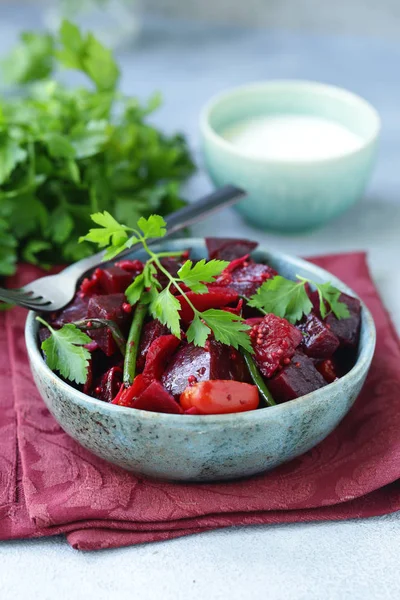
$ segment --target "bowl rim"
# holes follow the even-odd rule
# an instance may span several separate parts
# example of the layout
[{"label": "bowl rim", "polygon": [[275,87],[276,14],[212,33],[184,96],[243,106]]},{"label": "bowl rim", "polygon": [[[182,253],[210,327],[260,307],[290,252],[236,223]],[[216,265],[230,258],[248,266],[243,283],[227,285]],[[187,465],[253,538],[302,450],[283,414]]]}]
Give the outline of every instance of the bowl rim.
[{"label": "bowl rim", "polygon": [[[216,94],[210,98],[200,111],[199,123],[200,131],[204,139],[209,139],[222,150],[240,159],[259,164],[277,165],[308,166],[312,164],[322,164],[338,162],[360,153],[375,143],[379,136],[381,129],[381,118],[374,106],[361,96],[345,88],[338,86],[311,80],[293,79],[272,79],[264,81],[256,81],[234,87]],[[338,155],[313,158],[265,158],[258,156],[252,156],[222,137],[210,124],[210,115],[215,108],[236,95],[251,94],[264,90],[268,92],[280,87],[295,90],[306,88],[313,90],[319,94],[330,95],[354,104],[359,104],[370,112],[371,120],[374,121],[372,133],[363,140],[361,145],[354,149],[344,151]]]},{"label": "bowl rim", "polygon": [[[289,263],[295,266],[312,272],[318,278],[331,282],[342,291],[359,299],[362,307],[362,318],[367,329],[368,339],[362,348],[354,366],[346,375],[322,388],[300,397],[277,405],[244,412],[213,415],[187,415],[153,412],[110,404],[87,395],[65,382],[48,367],[40,351],[37,341],[38,323],[35,319],[36,313],[29,311],[25,326],[25,342],[31,366],[53,382],[53,386],[65,391],[67,397],[72,394],[74,403],[81,405],[91,411],[103,412],[111,416],[119,414],[130,418],[150,420],[157,419],[161,421],[165,420],[170,425],[174,424],[187,427],[189,425],[235,425],[240,426],[255,421],[267,411],[272,416],[291,409],[295,405],[300,405],[316,399],[322,390],[330,389],[333,391],[355,376],[362,376],[369,369],[375,349],[376,339],[376,330],[373,318],[369,310],[356,293],[339,279],[325,270],[301,258],[277,251],[271,250],[260,244],[255,251]],[[170,247],[178,249],[182,246],[186,248],[205,246],[204,238],[182,238],[160,244],[161,247],[166,244]],[[134,251],[132,256],[138,253]]]}]

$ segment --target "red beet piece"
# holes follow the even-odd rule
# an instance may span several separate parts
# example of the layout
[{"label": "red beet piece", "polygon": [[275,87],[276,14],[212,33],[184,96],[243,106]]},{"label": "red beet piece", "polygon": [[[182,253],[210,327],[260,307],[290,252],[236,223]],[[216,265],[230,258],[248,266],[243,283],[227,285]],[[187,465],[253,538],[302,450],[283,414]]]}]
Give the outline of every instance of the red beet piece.
[{"label": "red beet piece", "polygon": [[91,395],[92,388],[93,382],[93,356],[89,361],[87,377],[86,381],[83,385],[82,390],[84,394]]},{"label": "red beet piece", "polygon": [[102,272],[102,269],[96,268],[90,277],[84,278],[80,286],[80,292],[81,296],[90,297],[94,295],[99,295],[103,293],[102,287],[100,281],[100,276]]},{"label": "red beet piece", "polygon": [[347,305],[350,313],[350,317],[346,319],[338,319],[331,313],[326,317],[325,321],[332,331],[338,338],[342,347],[356,348],[358,344],[361,324],[361,305],[359,300],[346,294],[342,293],[339,300]]},{"label": "red beet piece", "polygon": [[263,317],[259,316],[261,317],[255,317],[247,318],[245,323],[251,327],[253,327],[254,325],[258,325],[262,322],[263,318]]},{"label": "red beet piece", "polygon": [[300,352],[296,352],[292,359],[291,363],[286,366],[276,375],[268,381],[268,387],[276,402],[285,402],[302,396],[327,385],[327,383],[323,377],[317,370],[312,359]]},{"label": "red beet piece", "polygon": [[[187,296],[198,311],[204,311],[208,309],[214,308],[218,309],[238,301],[238,294],[236,291],[226,287],[209,287],[209,292],[202,294],[197,294],[193,292],[188,292]],[[182,296],[176,296],[181,305],[180,315],[183,322],[190,323],[193,318],[193,310]]]},{"label": "red beet piece", "polygon": [[189,415],[200,415],[202,414],[196,407],[192,407],[184,411],[184,414]]},{"label": "red beet piece", "polygon": [[330,328],[315,315],[312,313],[303,318],[301,322],[296,326],[303,334],[301,343],[301,347],[305,354],[313,358],[325,359],[332,356],[339,346],[339,340],[336,335],[332,332]]},{"label": "red beet piece", "polygon": [[111,403],[113,399],[117,394],[120,389],[122,382],[122,375],[123,373],[121,367],[115,366],[109,369],[102,377],[99,385],[96,389],[96,396],[97,398],[106,402]]},{"label": "red beet piece", "polygon": [[162,383],[167,390],[174,396],[179,396],[190,384],[211,379],[233,380],[248,382],[249,378],[247,370],[242,357],[236,350],[213,340],[208,343],[206,348],[197,347],[192,344],[182,344],[168,365],[162,377]]},{"label": "red beet piece", "polygon": [[168,328],[157,320],[152,320],[144,325],[141,337],[136,367],[138,372],[143,371],[148,351],[152,343],[158,338],[169,333]]},{"label": "red beet piece", "polygon": [[105,269],[99,269],[98,279],[102,290],[102,293],[107,294],[123,293],[133,280],[133,274],[117,266],[112,266]]},{"label": "red beet piece", "polygon": [[135,276],[139,274],[143,271],[144,266],[142,262],[139,260],[134,260],[124,259],[115,263],[115,266],[120,268],[131,273]]},{"label": "red beet piece", "polygon": [[[112,320],[125,332],[131,316],[125,312],[122,306],[125,301],[125,295],[123,293],[100,296],[92,296],[89,301],[88,310],[88,318],[98,318]],[[102,329],[93,330],[88,333],[92,339],[96,341],[98,345],[108,357],[116,353],[117,347],[110,331],[107,327]]]},{"label": "red beet piece", "polygon": [[40,344],[41,344],[47,339],[50,337],[51,333],[47,327],[42,326],[39,330],[39,338]]},{"label": "red beet piece", "polygon": [[84,297],[78,295],[61,311],[59,311],[51,321],[52,325],[60,327],[65,324],[84,319],[87,317],[88,309],[88,299]]},{"label": "red beet piece", "polygon": [[264,376],[268,378],[272,377],[280,368],[289,363],[302,339],[302,335],[300,331],[284,319],[272,314],[266,314],[260,323],[253,326],[250,332],[250,337],[255,353],[255,359],[259,369]]},{"label": "red beet piece", "polygon": [[232,260],[242,257],[247,254],[251,253],[258,245],[258,243],[249,240],[226,238],[205,238],[205,240],[209,256],[209,259]]},{"label": "red beet piece", "polygon": [[244,305],[243,299],[239,299],[238,304],[234,307],[223,307],[223,310],[229,312],[238,316],[240,316],[242,315],[243,307],[243,303]]},{"label": "red beet piece", "polygon": [[327,383],[331,383],[336,380],[339,376],[337,370],[337,366],[332,359],[325,359],[327,360],[320,361],[315,364],[315,366],[318,371],[323,377]]},{"label": "red beet piece", "polygon": [[149,384],[154,380],[158,380],[160,379],[169,360],[180,343],[179,339],[172,335],[163,335],[153,341],[148,350],[143,373],[144,382],[145,381]]},{"label": "red beet piece", "polygon": [[128,407],[132,407],[134,402],[140,395],[149,385],[143,380],[143,375],[139,374],[135,378],[132,385],[128,388],[121,387],[119,391],[112,401],[112,403],[118,405]]},{"label": "red beet piece", "polygon": [[239,268],[237,268],[231,272],[231,282],[227,285],[235,290],[241,295],[248,297],[251,297],[265,281],[274,277],[277,273],[275,270],[267,265],[250,262],[251,263],[245,264]]},{"label": "red beet piece", "polygon": [[163,387],[159,381],[153,381],[141,394],[133,403],[132,407],[138,409],[154,412],[177,414],[182,414],[183,411],[178,403]]}]

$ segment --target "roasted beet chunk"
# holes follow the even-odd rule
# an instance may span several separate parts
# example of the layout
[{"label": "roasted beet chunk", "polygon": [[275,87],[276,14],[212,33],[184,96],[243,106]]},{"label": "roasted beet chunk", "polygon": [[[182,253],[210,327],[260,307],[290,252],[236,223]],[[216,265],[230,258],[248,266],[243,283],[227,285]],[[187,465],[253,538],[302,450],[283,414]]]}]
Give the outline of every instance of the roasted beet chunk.
[{"label": "roasted beet chunk", "polygon": [[244,265],[236,269],[231,272],[231,282],[229,283],[229,287],[237,291],[239,294],[249,298],[253,295],[264,282],[274,277],[277,273],[276,271],[267,265],[250,262],[251,263],[244,263]]},{"label": "roasted beet chunk", "polygon": [[[88,307],[88,318],[98,318],[111,320],[117,323],[120,328],[125,332],[130,316],[123,309],[125,298],[124,294],[113,294],[102,296],[91,296]],[[107,327],[103,329],[93,330],[89,332],[90,337],[94,340],[107,356],[110,356],[116,352],[117,348],[111,333]]]},{"label": "roasted beet chunk", "polygon": [[88,307],[88,302],[87,298],[81,297],[78,295],[61,311],[56,314],[54,319],[51,320],[52,325],[60,327],[65,324],[84,319],[87,317]]},{"label": "roasted beet chunk", "polygon": [[217,259],[230,261],[241,257],[252,252],[258,245],[258,243],[247,240],[226,238],[205,238],[205,240],[209,256],[209,259]]},{"label": "roasted beet chunk", "polygon": [[327,359],[325,360],[316,362],[315,366],[318,371],[323,377],[327,383],[331,383],[339,377],[337,367],[333,359]]},{"label": "roasted beet chunk", "polygon": [[207,344],[207,348],[197,347],[191,344],[182,344],[170,362],[162,377],[162,382],[165,388],[174,396],[179,396],[188,385],[201,381],[205,381],[211,379],[218,379],[229,380],[234,379],[238,381],[248,381],[248,374],[243,359],[239,353],[235,350],[212,340]]},{"label": "roasted beet chunk", "polygon": [[41,326],[39,330],[39,336],[40,344],[41,344],[47,339],[50,337],[51,333],[49,329],[47,327]]},{"label": "roasted beet chunk", "polygon": [[[222,308],[232,303],[237,303],[238,299],[238,293],[234,290],[224,287],[210,287],[208,292],[203,294],[199,294],[192,292],[188,292],[186,295],[198,311],[204,311],[213,308]],[[180,315],[183,322],[190,323],[193,318],[193,310],[182,296],[176,296],[181,305]]]},{"label": "roasted beet chunk", "polygon": [[303,396],[328,384],[323,377],[317,370],[312,359],[300,352],[296,352],[293,357],[290,363],[286,366],[276,375],[268,381],[268,387],[276,402],[283,402]]},{"label": "roasted beet chunk", "polygon": [[268,378],[272,377],[278,370],[289,363],[302,339],[302,333],[287,321],[284,319],[272,314],[268,314],[262,318],[260,323],[253,325],[250,334],[251,341],[255,352],[255,359],[259,369],[264,376]]},{"label": "roasted beet chunk", "polygon": [[100,272],[98,277],[103,293],[108,294],[123,293],[133,280],[133,274],[117,266],[113,266],[106,269],[99,269]]},{"label": "roasted beet chunk", "polygon": [[[80,295],[88,297],[95,295],[101,295],[119,293],[123,293],[136,276],[142,272],[143,266],[140,261],[122,261],[113,266],[104,269],[96,268],[90,277],[83,280],[80,287]],[[125,265],[125,269],[122,265]]]},{"label": "roasted beet chunk", "polygon": [[163,387],[158,381],[153,381],[140,395],[132,404],[133,408],[154,412],[178,414],[183,413],[183,411],[178,403]]},{"label": "roasted beet chunk", "polygon": [[144,267],[143,263],[139,260],[135,259],[135,260],[124,259],[115,263],[115,266],[120,268],[131,273],[134,277],[142,272]]},{"label": "roasted beet chunk", "polygon": [[173,396],[179,396],[190,383],[194,383],[198,381],[204,381],[210,379],[210,352],[206,349],[185,343],[179,349],[170,362],[161,379],[163,385]]},{"label": "roasted beet chunk", "polygon": [[122,367],[114,366],[105,373],[101,379],[99,386],[96,387],[95,392],[97,398],[106,402],[111,403],[113,399],[116,395],[121,387],[122,381]]},{"label": "roasted beet chunk", "polygon": [[161,377],[168,362],[180,343],[179,339],[172,335],[163,335],[153,341],[148,350],[143,373],[143,377],[146,383],[150,383],[154,380],[159,380]]},{"label": "roasted beet chunk", "polygon": [[157,320],[153,320],[144,325],[142,333],[140,343],[139,351],[137,361],[137,371],[139,372],[143,371],[148,350],[150,346],[155,340],[161,336],[168,334],[168,328]]},{"label": "roasted beet chunk", "polygon": [[361,308],[360,301],[357,299],[342,293],[339,300],[347,305],[350,313],[350,317],[346,319],[337,319],[332,313],[327,316],[325,320],[326,324],[330,327],[331,331],[338,337],[341,346],[346,347],[355,348],[358,344],[360,332],[361,320]]},{"label": "roasted beet chunk", "polygon": [[317,358],[324,359],[332,356],[339,346],[339,340],[336,335],[332,332],[330,328],[315,315],[312,313],[303,318],[301,322],[297,325],[298,329],[302,332],[303,336],[301,343],[301,347],[305,354],[313,358]]},{"label": "roasted beet chunk", "polygon": [[84,394],[91,395],[93,382],[93,356],[89,361],[88,367],[88,371],[86,381],[83,385],[82,390]]}]

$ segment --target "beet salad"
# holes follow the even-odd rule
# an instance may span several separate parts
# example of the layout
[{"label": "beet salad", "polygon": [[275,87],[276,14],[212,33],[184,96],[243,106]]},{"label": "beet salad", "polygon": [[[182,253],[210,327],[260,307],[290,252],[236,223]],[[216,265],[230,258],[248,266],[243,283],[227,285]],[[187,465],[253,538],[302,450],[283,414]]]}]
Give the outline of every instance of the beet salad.
[{"label": "beet salad", "polygon": [[[328,385],[349,371],[356,359],[360,331],[361,309],[359,300],[342,293],[330,284],[316,284],[300,277],[293,281],[282,277],[270,265],[257,263],[252,254],[258,244],[246,240],[206,238],[208,260],[191,260],[190,248],[183,252],[152,252],[146,238],[162,237],[164,229],[148,228],[151,217],[138,223],[138,231],[132,230],[149,254],[149,261],[118,259],[110,266],[100,267],[82,281],[73,301],[65,309],[50,315],[46,323],[41,317],[39,335],[47,364],[63,378],[89,396],[108,403],[142,410],[189,415],[217,414],[247,411],[291,400]],[[128,233],[118,234],[107,236],[109,257],[128,246]],[[91,241],[94,235],[95,228],[85,237]]]}]

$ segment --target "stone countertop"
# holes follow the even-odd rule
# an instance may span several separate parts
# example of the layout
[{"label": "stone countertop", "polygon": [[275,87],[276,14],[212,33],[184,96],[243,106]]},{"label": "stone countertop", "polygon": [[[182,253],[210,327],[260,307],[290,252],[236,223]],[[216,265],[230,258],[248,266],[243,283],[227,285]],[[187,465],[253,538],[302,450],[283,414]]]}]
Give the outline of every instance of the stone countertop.
[{"label": "stone countertop", "polygon": [[[303,256],[352,250],[367,250],[373,274],[388,308],[400,332],[400,270],[398,266],[400,246],[400,114],[398,106],[400,83],[397,76],[400,59],[400,44],[357,37],[332,37],[259,30],[255,31],[157,20],[145,23],[143,34],[136,46],[120,54],[124,90],[144,98],[157,88],[163,91],[165,103],[154,120],[170,131],[179,128],[189,136],[193,149],[198,152],[197,120],[200,108],[211,95],[225,88],[250,81],[274,78],[306,78],[341,85],[365,96],[381,112],[383,127],[379,162],[366,196],[360,204],[324,229],[303,236],[283,236],[257,231],[244,223],[234,211],[228,210],[196,227],[194,233],[249,237],[275,248]],[[166,542],[95,553],[79,553],[71,549],[62,537],[6,542],[0,544],[0,598],[18,600],[42,600],[131,598],[168,600],[244,598],[279,600],[368,600],[400,597],[400,581],[397,556],[400,550],[400,515],[396,514],[367,520],[227,529]],[[19,28],[39,25],[39,17],[33,10],[19,11],[12,4],[0,7],[0,50],[5,50],[14,39]],[[205,175],[200,172],[187,187],[191,198],[209,192],[211,186]]]}]

